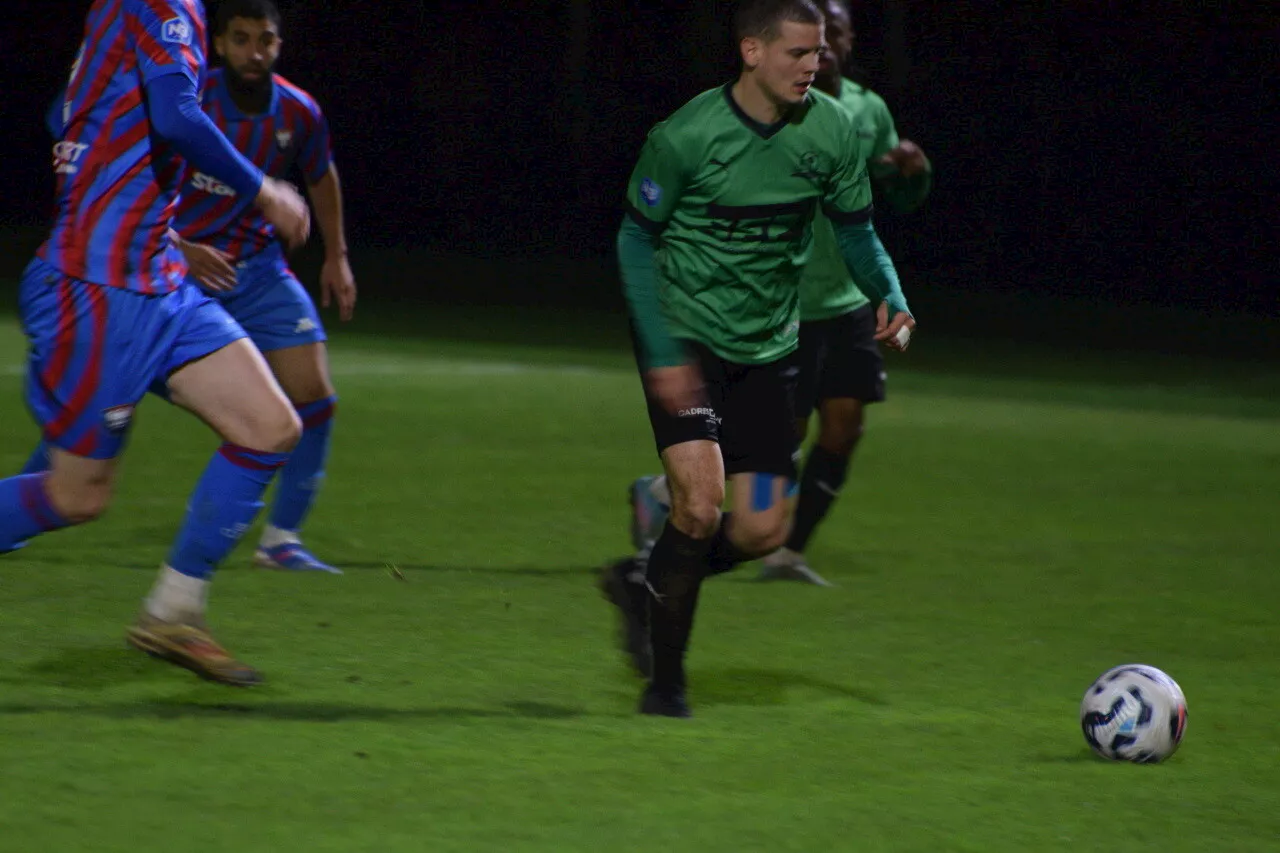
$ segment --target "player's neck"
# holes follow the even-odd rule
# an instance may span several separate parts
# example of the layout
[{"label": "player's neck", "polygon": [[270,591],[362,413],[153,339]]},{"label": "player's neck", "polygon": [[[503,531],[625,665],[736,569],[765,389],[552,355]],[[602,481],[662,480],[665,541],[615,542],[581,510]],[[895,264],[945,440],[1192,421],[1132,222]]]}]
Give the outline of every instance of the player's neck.
[{"label": "player's neck", "polygon": [[732,87],[731,95],[741,112],[754,121],[765,126],[771,126],[782,120],[791,110],[790,105],[780,104],[768,97],[765,93],[745,72]]}]

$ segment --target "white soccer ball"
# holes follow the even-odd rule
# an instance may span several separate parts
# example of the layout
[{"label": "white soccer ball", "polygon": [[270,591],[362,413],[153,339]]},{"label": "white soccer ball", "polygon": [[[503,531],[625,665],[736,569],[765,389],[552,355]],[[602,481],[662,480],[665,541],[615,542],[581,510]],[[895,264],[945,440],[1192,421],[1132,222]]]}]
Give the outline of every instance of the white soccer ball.
[{"label": "white soccer ball", "polygon": [[1102,674],[1085,693],[1080,709],[1081,725],[1085,739],[1096,753],[1108,759],[1147,763],[1159,762],[1169,757],[1177,750],[1186,729],[1187,709],[1184,693],[1172,678],[1157,668],[1140,664],[1117,666]]}]

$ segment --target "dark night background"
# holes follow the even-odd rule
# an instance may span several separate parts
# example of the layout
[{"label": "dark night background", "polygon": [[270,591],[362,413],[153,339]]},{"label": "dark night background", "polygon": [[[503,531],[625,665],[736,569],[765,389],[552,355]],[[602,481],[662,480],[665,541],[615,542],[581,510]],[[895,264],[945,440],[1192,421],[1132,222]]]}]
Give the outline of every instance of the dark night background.
[{"label": "dark night background", "polygon": [[[1232,347],[1275,355],[1273,320],[1280,316],[1280,265],[1277,261],[1277,83],[1280,5],[1260,3],[986,3],[877,0],[854,4],[859,77],[885,95],[903,136],[921,143],[936,166],[935,190],[924,210],[905,218],[882,215],[877,223],[900,267],[922,327],[949,334],[1050,335],[1085,341],[1130,331],[1158,349],[1193,349],[1234,326],[1247,331]],[[329,116],[345,188],[356,272],[366,304],[447,302],[560,303],[621,310],[610,254],[624,183],[647,128],[697,92],[729,79],[734,56],[727,29],[732,3],[539,0],[528,2],[283,2],[285,48],[279,70],[316,96]],[[48,207],[51,180],[42,115],[75,54],[87,0],[12,5],[4,20],[3,183],[4,278],[20,270]]]}]

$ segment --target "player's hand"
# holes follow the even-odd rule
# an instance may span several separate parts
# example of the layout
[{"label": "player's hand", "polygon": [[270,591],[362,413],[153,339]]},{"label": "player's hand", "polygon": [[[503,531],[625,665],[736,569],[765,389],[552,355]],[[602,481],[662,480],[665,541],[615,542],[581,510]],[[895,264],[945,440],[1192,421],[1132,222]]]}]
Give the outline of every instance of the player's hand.
[{"label": "player's hand", "polygon": [[310,211],[298,190],[288,183],[268,177],[264,181],[255,202],[266,220],[273,225],[287,247],[292,250],[305,243],[310,231]]},{"label": "player's hand", "polygon": [[645,376],[646,385],[650,396],[658,401],[669,414],[676,415],[682,410],[697,408],[706,404],[705,390],[703,380],[697,365],[687,363],[682,365],[652,368],[646,371]]},{"label": "player's hand", "polygon": [[223,292],[233,290],[237,283],[237,275],[232,256],[213,247],[180,239],[178,245],[189,267],[189,275],[197,281],[204,289],[215,292]]},{"label": "player's hand", "polygon": [[878,159],[878,163],[896,168],[901,175],[908,178],[913,177],[926,171],[928,165],[928,161],[922,149],[912,141],[904,139],[894,148]]},{"label": "player's hand", "polygon": [[911,315],[903,311],[899,311],[893,315],[883,330],[877,332],[875,340],[883,343],[891,349],[901,352],[905,352],[916,327],[916,322]]},{"label": "player's hand", "polygon": [[322,268],[320,280],[321,285],[322,307],[326,308],[336,299],[341,321],[348,321],[352,319],[357,298],[357,288],[346,255],[327,257]]}]

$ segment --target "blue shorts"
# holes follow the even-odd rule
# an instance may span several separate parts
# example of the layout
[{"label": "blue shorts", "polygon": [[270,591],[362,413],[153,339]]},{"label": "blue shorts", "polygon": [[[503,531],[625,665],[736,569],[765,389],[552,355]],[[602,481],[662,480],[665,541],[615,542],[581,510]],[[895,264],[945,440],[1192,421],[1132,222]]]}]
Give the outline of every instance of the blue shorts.
[{"label": "blue shorts", "polygon": [[237,264],[237,286],[231,291],[211,294],[243,328],[260,351],[267,352],[326,340],[326,334],[314,304],[304,288],[288,267],[282,248],[274,242],[268,248]]},{"label": "blue shorts", "polygon": [[26,384],[26,400],[48,443],[79,456],[97,459],[114,458],[122,448],[138,402],[153,384],[163,385],[171,373],[246,336],[244,332],[218,304],[194,287],[184,286],[168,294],[148,295],[70,278],[38,257],[25,269],[20,286],[20,315],[30,346]]}]

